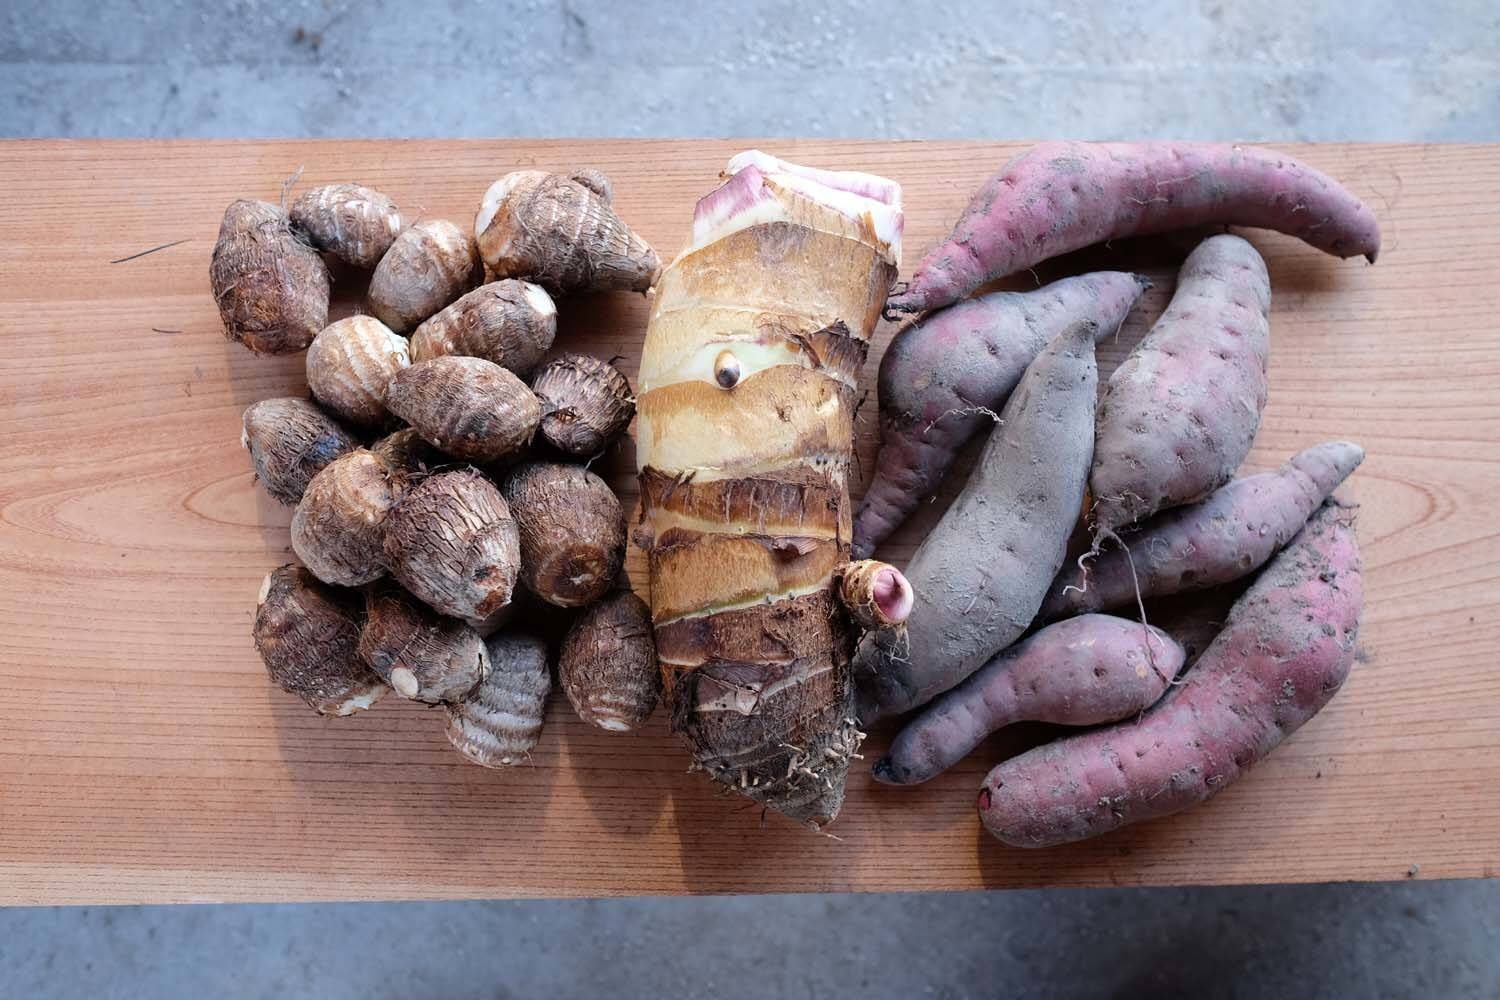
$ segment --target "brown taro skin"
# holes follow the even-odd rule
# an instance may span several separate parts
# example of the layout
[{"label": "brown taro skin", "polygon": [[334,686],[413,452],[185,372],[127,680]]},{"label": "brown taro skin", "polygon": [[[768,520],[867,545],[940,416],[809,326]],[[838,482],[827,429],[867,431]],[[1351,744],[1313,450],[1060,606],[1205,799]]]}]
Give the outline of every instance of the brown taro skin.
[{"label": "brown taro skin", "polygon": [[1158,702],[1185,662],[1184,649],[1162,630],[1111,615],[1091,614],[1069,619],[1044,628],[1001,652],[961,684],[937,698],[903,728],[884,757],[875,763],[872,774],[880,781],[892,784],[915,784],[929,780],[965,758],[989,734],[1022,720],[1069,726],[1092,726],[1133,717]]},{"label": "brown taro skin", "polygon": [[916,601],[903,629],[866,632],[855,656],[861,723],[906,712],[958,684],[1028,629],[1066,554],[1067,543],[1083,503],[1089,459],[1092,454],[1097,377],[1093,323],[1080,320],[1054,340],[1031,365],[1007,403],[964,490],[916,552],[905,572]]},{"label": "brown taro skin", "polygon": [[392,576],[411,593],[442,614],[477,625],[509,604],[521,560],[516,526],[507,503],[496,487],[476,470],[459,470],[430,475],[410,487],[387,516],[384,533],[384,553]]},{"label": "brown taro skin", "polygon": [[979,793],[978,806],[985,829],[1006,844],[1019,847],[1047,847],[1095,837],[1135,822],[1166,816],[1198,804],[1231,784],[1327,704],[1345,681],[1353,661],[1362,601],[1361,562],[1350,510],[1334,500],[1325,504],[1235,604],[1222,631],[1173,692],[1143,717],[1054,742],[1008,760],[989,773]]},{"label": "brown taro skin", "polygon": [[376,267],[367,294],[370,311],[392,330],[400,334],[410,330],[481,283],[483,272],[474,242],[460,227],[447,220],[436,219],[417,223],[398,235]]},{"label": "brown taro skin", "polygon": [[331,282],[329,273],[321,255],[293,233],[287,214],[280,207],[263,201],[241,199],[230,204],[225,212],[211,261],[211,286],[227,336],[259,355],[279,355],[303,351],[327,323]]},{"label": "brown taro skin", "polygon": [[626,376],[608,362],[587,355],[566,353],[548,363],[533,379],[532,388],[545,409],[539,428],[542,437],[555,448],[570,455],[586,458],[600,454],[629,424],[635,413],[635,399]]},{"label": "brown taro skin", "polygon": [[271,678],[284,690],[300,698],[320,714],[344,716],[369,707],[389,690],[383,681],[370,671],[357,652],[360,629],[354,594],[323,585],[308,571],[292,563],[273,570],[263,582],[254,625],[254,642]]},{"label": "brown taro skin", "polygon": [[393,476],[405,485],[425,477],[429,474],[453,467],[453,460],[432,446],[413,429],[408,427],[389,434],[370,445],[370,450],[390,469]]},{"label": "brown taro skin", "polygon": [[559,676],[562,687],[580,719],[609,732],[627,732],[639,729],[649,718],[662,694],[662,676],[657,662],[649,609],[643,600],[629,590],[622,590],[603,598],[581,612],[563,640],[559,658]]},{"label": "brown taro skin", "polygon": [[572,176],[525,169],[508,174],[495,183],[486,194],[474,228],[484,262],[497,276],[520,278],[539,284],[554,295],[605,290],[647,291],[662,269],[658,254],[613,211],[608,194],[608,181],[593,171]]},{"label": "brown taro skin", "polygon": [[617,497],[601,478],[579,465],[530,461],[511,470],[501,488],[518,526],[521,557],[521,579],[530,591],[549,603],[562,607],[581,607],[598,599],[611,588],[623,564],[626,540],[625,513]]},{"label": "brown taro skin", "polygon": [[1299,532],[1308,517],[1363,461],[1364,450],[1352,442],[1332,440],[1301,451],[1276,471],[1233,480],[1199,503],[1168,510],[1119,535],[1124,547],[1108,541],[1101,552],[1082,566],[1066,564],[1052,585],[1038,618],[1049,622],[1071,615],[1135,605],[1136,598],[1163,597],[1231,582],[1258,569]]},{"label": "brown taro skin", "polygon": [[291,546],[310,571],[326,583],[355,587],[384,576],[383,537],[385,520],[401,489],[383,462],[367,449],[357,449],[333,461],[311,480],[292,518]]},{"label": "brown taro skin", "polygon": [[525,763],[540,738],[551,681],[546,643],[536,636],[504,632],[492,636],[486,644],[491,667],[487,675],[466,695],[447,704],[447,737],[456,750],[469,760],[486,767],[499,768]]},{"label": "brown taro skin", "polygon": [[489,658],[482,638],[474,628],[460,620],[442,617],[394,585],[372,589],[366,596],[366,615],[358,646],[361,657],[402,697],[433,703],[454,700],[467,694],[489,670]]},{"label": "brown taro skin", "polygon": [[413,333],[411,343],[413,361],[421,361],[448,355],[460,355],[484,358],[524,378],[539,364],[552,345],[556,334],[557,311],[549,295],[539,286],[519,280],[508,279],[490,282],[462,296],[423,322]]},{"label": "brown taro skin", "polygon": [[335,321],[318,333],[305,356],[305,369],[309,390],[322,406],[339,418],[358,426],[373,427],[385,422],[388,416],[385,399],[391,380],[410,363],[409,342],[376,319],[365,315],[356,315]]},{"label": "brown taro skin", "polygon": [[358,447],[358,442],[348,431],[311,401],[298,397],[284,397],[259,401],[247,408],[242,419],[242,444],[249,452],[256,476],[273,499],[286,506],[294,506],[299,502],[310,480],[333,460]]},{"label": "brown taro skin", "polygon": [[541,403],[525,383],[504,368],[477,357],[444,356],[413,364],[393,377],[384,402],[392,413],[406,421],[434,446],[452,456],[476,462],[493,462],[516,454],[529,444],[542,416]]},{"label": "brown taro skin", "polygon": [[352,183],[324,185],[307,191],[297,198],[290,209],[290,218],[293,225],[308,236],[314,246],[357,268],[368,270],[375,267],[402,229],[402,219],[396,206],[389,197],[370,187]]},{"label": "brown taro skin", "polygon": [[1199,501],[1230,480],[1252,447],[1266,401],[1271,289],[1265,263],[1253,246],[1237,236],[1223,234],[1204,240],[1184,261],[1173,298],[1152,329],[1111,376],[1099,408],[1094,461],[1090,476],[1096,539],[1165,509]]},{"label": "brown taro skin", "polygon": [[1334,179],[1291,157],[1268,149],[1227,144],[1170,142],[1132,143],[1044,142],[1010,161],[981,185],[948,238],[924,257],[908,286],[889,299],[888,308],[899,313],[938,309],[961,299],[989,281],[1084,247],[1107,241],[1217,224],[1264,228],[1286,233],[1336,257],[1364,256],[1373,264],[1380,248],[1379,226],[1371,209]]},{"label": "brown taro skin", "polygon": [[965,442],[989,427],[1030,363],[1066,326],[1083,318],[1096,322],[1096,342],[1115,335],[1135,302],[1151,283],[1144,278],[1124,272],[1101,272],[1065,278],[1029,292],[995,292],[952,305],[898,331],[881,361],[878,378],[880,442],[874,475],[855,513],[852,558],[867,558],[920,505],[934,496]]}]

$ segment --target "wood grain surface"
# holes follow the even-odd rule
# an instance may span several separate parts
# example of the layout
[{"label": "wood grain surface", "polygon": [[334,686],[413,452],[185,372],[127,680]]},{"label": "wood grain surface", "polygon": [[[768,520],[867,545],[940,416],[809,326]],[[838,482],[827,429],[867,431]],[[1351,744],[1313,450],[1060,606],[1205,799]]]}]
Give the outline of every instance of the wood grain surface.
[{"label": "wood grain surface", "polygon": [[[223,338],[206,277],[221,210],[235,196],[278,198],[283,180],[302,166],[301,185],[354,179],[383,188],[407,211],[469,223],[485,186],[510,168],[598,165],[614,177],[619,212],[667,256],[687,240],[693,204],[741,142],[495,142],[0,143],[7,237],[0,246],[0,903],[26,903],[594,895],[1311,881],[1495,876],[1500,870],[1500,516],[1500,334],[1494,292],[1500,268],[1500,147],[1314,146],[1289,149],[1342,179],[1374,205],[1386,237],[1379,265],[1333,260],[1275,233],[1248,234],[1269,260],[1274,287],[1271,401],[1250,466],[1267,469],[1302,447],[1333,436],[1361,440],[1370,457],[1343,492],[1360,502],[1368,597],[1357,667],[1340,697],[1246,779],[1199,810],[1071,847],[1034,853],[1005,848],[983,835],[972,808],[980,777],[1018,738],[995,739],[943,778],[916,789],[876,787],[859,767],[834,838],[814,835],[714,789],[670,739],[660,713],[643,736],[612,737],[583,727],[558,696],[531,764],[500,774],[467,764],[445,743],[441,713],[393,698],[354,719],[322,719],[270,685],[249,639],[257,586],[268,569],[289,559],[288,514],[258,490],[238,441],[240,413],[253,400],[303,391],[302,357],[260,360]],[[946,231],[975,185],[1018,144],[775,142],[769,148],[803,162],[886,173],[906,186],[908,268]],[[1158,284],[1105,355],[1110,369],[1162,309],[1190,236],[1100,247],[1046,267],[1040,279],[1094,267],[1144,269]],[[559,347],[615,356],[634,378],[647,310],[639,295],[563,301]],[[634,500],[633,453],[627,443],[604,463],[617,490]],[[902,559],[942,508],[937,502],[887,548]],[[871,467],[874,398],[860,412],[862,467]],[[358,283],[344,282],[339,313],[356,308]]]}]

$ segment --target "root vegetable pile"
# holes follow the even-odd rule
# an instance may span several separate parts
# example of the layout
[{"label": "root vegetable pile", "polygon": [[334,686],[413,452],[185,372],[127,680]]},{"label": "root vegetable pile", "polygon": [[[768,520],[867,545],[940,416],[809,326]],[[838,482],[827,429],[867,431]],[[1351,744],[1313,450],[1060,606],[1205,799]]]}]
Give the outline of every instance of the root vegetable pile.
[{"label": "root vegetable pile", "polygon": [[[405,227],[393,200],[373,187],[334,183],[305,191],[287,212],[270,203],[240,200],[227,209],[211,265],[211,283],[229,336],[262,355],[306,350],[305,369],[311,399],[291,396],[255,402],[243,413],[241,439],[257,477],[273,500],[292,507],[291,545],[299,560],[267,576],[255,616],[254,640],[272,680],[322,715],[346,715],[370,707],[385,694],[446,707],[448,740],[465,758],[492,769],[524,763],[539,742],[553,676],[548,640],[522,630],[547,619],[522,587],[575,618],[562,645],[560,665],[569,699],[582,721],[613,733],[638,730],[660,698],[661,680],[648,610],[628,589],[622,569],[626,542],[625,511],[605,480],[579,463],[606,457],[634,416],[634,395],[626,375],[607,361],[564,350],[548,363],[557,333],[555,294],[612,288],[645,291],[660,268],[654,253],[609,207],[613,187],[599,171],[581,169],[570,176],[524,173],[491,189],[474,234],[440,219]],[[345,265],[370,272],[365,313],[329,321],[330,274],[348,274]],[[482,285],[481,243],[499,279]],[[527,613],[512,614],[517,600],[532,600]],[[319,250],[342,263],[331,273]]]},{"label": "root vegetable pile", "polygon": [[[1118,332],[1150,283],[1119,270],[1064,277],[1036,290],[976,293],[988,282],[1091,244],[1212,224],[1284,232],[1337,257],[1377,257],[1380,232],[1371,209],[1331,178],[1271,150],[1198,143],[1097,144],[1044,142],[1001,168],[975,195],[950,236],[901,284],[902,188],[881,176],[796,165],[755,150],[737,155],[693,212],[691,242],[667,265],[615,211],[613,184],[595,169],[506,172],[481,197],[471,233],[441,219],[410,223],[387,194],[359,184],[324,184],[284,207],[243,199],[226,209],[209,274],[227,335],[259,355],[304,351],[310,396],[260,400],[243,413],[242,442],[269,497],[290,507],[296,557],[264,580],[253,636],[272,681],[322,715],[351,715],[387,694],[445,707],[448,740],[464,758],[493,769],[524,763],[537,748],[554,685],[588,726],[614,734],[640,731],[659,702],[693,765],[722,786],[816,830],[835,819],[871,723],[896,720],[872,777],[894,787],[934,780],[1015,722],[1081,728],[990,766],[976,803],[982,826],[1006,845],[1047,848],[1193,807],[1234,781],[1334,698],[1353,662],[1363,595],[1353,507],[1334,495],[1365,458],[1356,443],[1307,441],[1278,470],[1234,478],[1253,448],[1268,394],[1272,278],[1255,244],[1227,232],[1207,236],[1183,260],[1169,305],[1100,391],[1095,343]],[[636,391],[615,362],[570,351],[557,316],[571,294],[650,292]],[[881,315],[928,314],[896,326],[878,373],[879,452],[859,508],[849,497],[861,371]],[[628,512],[602,475],[633,420],[641,515],[632,535],[651,573],[637,597],[624,571]],[[956,499],[903,568],[872,557],[950,472],[968,474]],[[330,274],[370,271],[366,314],[329,321]],[[956,468],[961,447],[987,434],[972,471]]]},{"label": "root vegetable pile", "polygon": [[[1005,166],[978,191],[949,239],[930,253],[886,305],[890,314],[938,310],[898,332],[880,368],[881,442],[874,479],[855,523],[855,550],[867,556],[936,485],[966,437],[990,422],[985,412],[1010,393],[984,454],[957,500],[916,552],[908,570],[916,599],[905,629],[867,634],[856,658],[861,722],[922,708],[898,733],[873,776],[896,786],[928,781],[976,749],[989,732],[1020,720],[1103,727],[1032,749],[993,768],[978,797],[983,826],[1007,845],[1038,848],[1082,839],[1201,803],[1238,777],[1332,699],[1350,669],[1361,608],[1360,565],[1351,509],[1332,496],[1365,457],[1359,445],[1339,440],[1309,447],[1274,472],[1232,479],[1253,446],[1267,398],[1271,281],[1259,251],[1236,234],[1210,235],[1185,258],[1168,308],[1111,377],[1085,433],[1061,406],[1038,417],[1029,412],[1077,381],[1057,368],[1057,344],[1037,355],[1039,335],[1082,318],[1115,330],[1139,294],[1114,273],[1067,278],[1031,293],[998,292],[960,302],[986,282],[1093,243],[1214,223],[1277,229],[1338,257],[1377,257],[1380,231],[1369,208],[1331,178],[1269,150],[1205,144],[1042,143]],[[1081,441],[1093,546],[1063,565],[1060,558],[1085,493],[1077,466]]]}]

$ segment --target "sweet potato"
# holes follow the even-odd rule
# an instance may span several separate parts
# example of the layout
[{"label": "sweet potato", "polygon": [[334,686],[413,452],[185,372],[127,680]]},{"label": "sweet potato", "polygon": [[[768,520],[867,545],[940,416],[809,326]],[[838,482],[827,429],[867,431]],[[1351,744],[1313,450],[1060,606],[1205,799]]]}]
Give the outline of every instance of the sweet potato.
[{"label": "sweet potato", "polygon": [[1267,396],[1266,367],[1269,339],[1270,284],[1263,259],[1248,242],[1227,233],[1204,240],[1183,262],[1173,299],[1152,329],[1111,377],[1099,409],[1096,450],[1090,476],[1096,539],[1167,508],[1195,502],[1228,482],[1251,448]]},{"label": "sweet potato", "polygon": [[1232,481],[1198,503],[1165,511],[1119,536],[1126,549],[1111,544],[1082,568],[1068,564],[1053,583],[1038,617],[1050,621],[1076,614],[1123,607],[1140,598],[1159,597],[1213,586],[1242,577],[1260,567],[1295,536],[1312,512],[1346,479],[1365,457],[1362,448],[1351,442],[1335,441],[1317,445],[1294,456],[1278,470]]},{"label": "sweet potato", "polygon": [[1112,336],[1149,282],[1139,276],[1114,271],[1066,278],[1030,292],[997,292],[954,305],[898,332],[880,363],[878,386],[881,440],[874,475],[855,514],[852,556],[867,558],[918,504],[932,497],[962,446],[992,420],[1037,354],[1073,321],[1087,319],[1097,323],[1096,338]]},{"label": "sweet potato", "polygon": [[908,710],[957,685],[996,652],[1017,639],[1033,621],[1049,583],[1063,563],[1069,536],[1082,506],[1089,458],[1092,453],[1097,376],[1093,322],[1077,321],[1047,347],[1030,366],[1006,406],[966,487],[915,554],[905,573],[917,598],[904,630],[870,631],[862,640],[855,658],[861,722]]},{"label": "sweet potato", "polygon": [[1341,258],[1363,255],[1373,264],[1380,247],[1379,227],[1372,212],[1359,198],[1328,176],[1292,158],[1269,150],[1224,144],[1167,142],[1121,143],[1042,142],[1005,165],[979,188],[948,239],[926,255],[907,288],[890,298],[888,308],[900,313],[938,309],[962,298],[989,281],[1091,244],[1212,224],[1225,224],[1277,230]]},{"label": "sweet potato", "polygon": [[1344,683],[1353,659],[1362,599],[1361,565],[1350,510],[1330,500],[1233,606],[1227,624],[1177,689],[1141,718],[1061,740],[1008,760],[991,771],[979,792],[978,805],[984,826],[1001,841],[1018,847],[1045,847],[1089,838],[1138,821],[1169,815],[1206,800],[1239,777],[1324,706]]},{"label": "sweet potato", "polygon": [[1099,725],[1135,716],[1157,702],[1185,662],[1184,649],[1160,629],[1110,615],[1090,614],[1054,624],[1004,650],[958,686],[938,698],[904,727],[872,771],[877,779],[890,784],[916,784],[937,776],[967,755],[990,733],[1019,721],[1037,721],[1070,726]]}]

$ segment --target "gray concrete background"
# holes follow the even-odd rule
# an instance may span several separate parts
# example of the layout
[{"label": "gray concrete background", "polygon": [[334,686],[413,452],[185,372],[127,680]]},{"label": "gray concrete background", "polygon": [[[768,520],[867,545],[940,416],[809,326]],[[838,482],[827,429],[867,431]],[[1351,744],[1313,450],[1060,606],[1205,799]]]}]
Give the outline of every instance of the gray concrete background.
[{"label": "gray concrete background", "polygon": [[[360,4],[184,1],[125,4],[8,2],[0,12],[0,136],[214,136],[779,135],[1495,141],[1500,138],[1500,3],[1322,2],[954,3],[833,2],[637,3]],[[0,910],[0,997],[530,997],[543,995],[967,997],[1500,997],[1500,883],[1405,883],[1396,885],[609,901]]]}]

